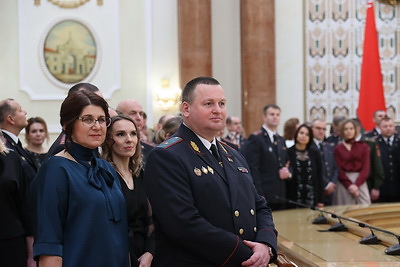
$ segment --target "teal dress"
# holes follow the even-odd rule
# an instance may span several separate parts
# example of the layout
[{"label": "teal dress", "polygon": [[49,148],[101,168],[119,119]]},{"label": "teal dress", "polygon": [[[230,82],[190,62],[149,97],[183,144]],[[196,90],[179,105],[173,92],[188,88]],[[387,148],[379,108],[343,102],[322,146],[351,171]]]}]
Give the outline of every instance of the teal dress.
[{"label": "teal dress", "polygon": [[33,182],[32,187],[35,221],[35,240],[33,249],[35,259],[38,260],[40,255],[50,255],[63,257],[63,266],[129,266],[129,252],[127,235],[128,229],[125,201],[123,197],[117,175],[111,165],[105,161],[94,157],[92,150],[73,143],[69,150],[70,154],[76,159],[78,163],[62,157],[53,156],[43,164]]}]

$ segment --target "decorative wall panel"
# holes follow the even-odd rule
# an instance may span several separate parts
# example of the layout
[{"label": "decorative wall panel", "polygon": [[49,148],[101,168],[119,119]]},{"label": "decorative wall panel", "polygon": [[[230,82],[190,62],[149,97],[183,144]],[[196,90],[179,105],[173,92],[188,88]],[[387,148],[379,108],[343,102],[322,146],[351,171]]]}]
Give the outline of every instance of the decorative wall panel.
[{"label": "decorative wall panel", "polygon": [[[307,120],[311,121],[316,118],[324,119],[330,123],[335,115],[344,115],[351,118],[356,117],[358,102],[362,56],[367,0],[306,0],[305,13],[305,75]],[[390,116],[399,121],[400,98],[399,87],[400,69],[399,65],[400,59],[400,30],[398,26],[400,21],[400,6],[392,6],[374,1],[376,27],[377,27],[386,105]]]}]

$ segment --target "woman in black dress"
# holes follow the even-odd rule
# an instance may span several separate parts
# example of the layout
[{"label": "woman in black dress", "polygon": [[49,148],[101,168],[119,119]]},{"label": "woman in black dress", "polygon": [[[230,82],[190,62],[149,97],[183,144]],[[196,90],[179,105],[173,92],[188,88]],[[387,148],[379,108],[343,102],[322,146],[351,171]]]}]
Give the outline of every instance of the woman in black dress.
[{"label": "woman in black dress", "polygon": [[47,153],[47,149],[43,145],[45,140],[49,140],[49,135],[46,123],[43,118],[39,117],[34,117],[27,119],[28,123],[25,129],[25,137],[27,145],[24,149],[33,157],[37,169],[39,169],[45,159]]},{"label": "woman in black dress", "polygon": [[0,223],[0,266],[21,267],[32,266],[36,266],[32,256],[33,232],[28,201],[28,180],[23,171],[21,160],[18,154],[12,151],[7,150],[2,140],[2,136],[0,136],[0,212],[1,216]]},{"label": "woman in black dress", "polygon": [[152,210],[143,186],[143,172],[141,154],[141,147],[139,138],[140,134],[135,124],[131,118],[123,115],[118,115],[112,118],[111,125],[108,127],[106,140],[102,147],[103,151],[103,157],[113,165],[118,174],[123,194],[126,200],[128,216],[130,248],[131,266],[150,266],[153,258],[154,248],[154,228],[152,220]]},{"label": "woman in black dress", "polygon": [[323,192],[322,169],[322,163],[320,155],[318,151],[311,147],[313,140],[313,134],[311,129],[307,124],[301,124],[298,128],[295,133],[294,139],[296,144],[288,149],[288,153],[292,172],[292,178],[286,180],[287,184],[286,188],[287,192],[287,198],[310,207],[323,207]]}]

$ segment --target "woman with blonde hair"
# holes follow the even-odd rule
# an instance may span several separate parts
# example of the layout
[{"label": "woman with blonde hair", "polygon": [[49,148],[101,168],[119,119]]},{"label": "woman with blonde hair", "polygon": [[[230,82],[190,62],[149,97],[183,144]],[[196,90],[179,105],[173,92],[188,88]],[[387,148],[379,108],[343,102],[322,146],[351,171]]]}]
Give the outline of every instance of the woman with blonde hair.
[{"label": "woman with blonde hair", "polygon": [[340,136],[343,140],[334,148],[334,155],[338,171],[338,182],[336,191],[334,196],[333,205],[369,204],[371,203],[368,187],[366,181],[369,174],[370,166],[370,154],[368,145],[364,142],[354,140],[358,134],[356,124],[352,119],[346,119],[340,125]]}]

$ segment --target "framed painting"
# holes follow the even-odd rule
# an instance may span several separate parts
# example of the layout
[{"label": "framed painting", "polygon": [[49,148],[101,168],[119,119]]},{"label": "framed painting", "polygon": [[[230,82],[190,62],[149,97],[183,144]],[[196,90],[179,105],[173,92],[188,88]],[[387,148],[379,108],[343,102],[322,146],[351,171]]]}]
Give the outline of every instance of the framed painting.
[{"label": "framed painting", "polygon": [[121,86],[120,59],[119,10],[119,1],[107,1],[101,6],[97,5],[96,1],[89,1],[84,5],[74,8],[61,8],[48,1],[42,1],[39,5],[35,6],[32,1],[19,0],[18,8],[19,30],[20,88],[29,95],[31,100],[60,100],[64,99],[69,88],[73,85],[80,82],[90,82],[100,87],[105,98],[109,99]]},{"label": "framed painting", "polygon": [[90,77],[93,76],[100,60],[97,60],[97,41],[92,32],[85,24],[80,21],[74,20],[64,20],[55,24],[49,31],[43,43],[43,53],[42,64],[44,64],[46,72],[50,79],[55,79],[54,82],[59,82],[69,84],[74,84],[86,80],[90,80]]}]

